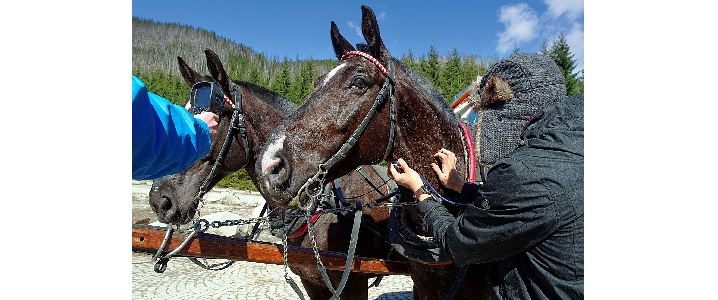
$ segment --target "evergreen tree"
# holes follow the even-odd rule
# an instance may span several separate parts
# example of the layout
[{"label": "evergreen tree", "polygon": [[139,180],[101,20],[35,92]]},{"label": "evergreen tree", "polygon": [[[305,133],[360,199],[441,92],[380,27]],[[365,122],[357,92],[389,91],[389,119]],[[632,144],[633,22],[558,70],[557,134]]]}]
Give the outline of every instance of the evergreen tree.
[{"label": "evergreen tree", "polygon": [[261,76],[258,67],[259,66],[253,65],[248,75],[247,81],[258,85],[263,86],[263,80]]},{"label": "evergreen tree", "polygon": [[540,53],[544,55],[545,56],[549,56],[550,58],[550,53],[548,45],[546,41],[544,40],[541,45],[541,48]]},{"label": "evergreen tree", "polygon": [[466,85],[462,82],[461,73],[461,59],[455,46],[450,54],[449,54],[447,62],[441,73],[440,83],[438,87],[445,100],[449,102],[453,101],[454,95],[464,89]]},{"label": "evergreen tree", "polygon": [[438,87],[439,83],[440,68],[439,59],[439,55],[437,51],[433,42],[432,43],[428,55],[428,59],[422,59],[419,66],[419,72],[429,80],[433,84]]},{"label": "evergreen tree", "polygon": [[407,66],[412,69],[416,69],[416,58],[411,47],[407,50],[409,51],[403,55],[402,54],[401,62],[405,64]]},{"label": "evergreen tree", "polygon": [[315,69],[315,64],[314,60],[310,57],[309,60],[305,61],[302,65],[300,72],[301,83],[302,83],[300,92],[299,97],[298,105],[301,105],[308,96],[314,89],[314,82],[317,76]]},{"label": "evergreen tree", "polygon": [[276,78],[275,77],[270,86],[270,90],[275,92],[284,97],[289,99],[290,93],[291,80],[290,67],[289,62],[286,56],[285,56],[280,68],[281,68],[279,73]]},{"label": "evergreen tree", "polygon": [[[488,64],[479,65],[477,61],[477,57],[473,56],[468,56],[470,57],[466,57],[462,60],[461,71],[461,77],[460,86],[466,87],[471,84],[471,83],[477,76],[485,74],[488,68]],[[459,90],[459,92],[463,90],[463,88]]]},{"label": "evergreen tree", "polygon": [[554,41],[549,51],[549,57],[553,59],[558,66],[564,76],[567,90],[567,94],[569,96],[578,94],[582,89],[582,82],[577,78],[577,74],[574,73],[575,65],[574,55],[571,53],[565,37],[562,31]]}]

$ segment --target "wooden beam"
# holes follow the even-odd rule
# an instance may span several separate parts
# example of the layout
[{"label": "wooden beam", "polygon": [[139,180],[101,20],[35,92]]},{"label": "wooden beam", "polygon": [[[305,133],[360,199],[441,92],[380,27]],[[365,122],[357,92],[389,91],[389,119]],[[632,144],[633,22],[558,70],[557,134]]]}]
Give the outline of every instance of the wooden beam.
[{"label": "wooden beam", "polygon": [[[243,239],[234,239],[211,234],[201,233],[191,239],[189,243],[174,256],[181,256],[200,257],[216,259],[224,259],[283,265],[283,245],[265,242],[248,241]],[[372,273],[382,275],[408,275],[407,265],[403,262],[391,261],[379,259],[359,257],[355,256],[351,268],[351,272]],[[155,254],[161,245],[166,233],[165,229],[132,224],[132,250]],[[313,250],[299,247],[288,246],[288,262],[290,266],[317,267],[317,262]],[[346,254],[320,250],[320,258],[326,269],[343,271],[346,263]],[[188,235],[175,231],[171,239],[165,249],[165,253],[172,251],[182,244]]]}]

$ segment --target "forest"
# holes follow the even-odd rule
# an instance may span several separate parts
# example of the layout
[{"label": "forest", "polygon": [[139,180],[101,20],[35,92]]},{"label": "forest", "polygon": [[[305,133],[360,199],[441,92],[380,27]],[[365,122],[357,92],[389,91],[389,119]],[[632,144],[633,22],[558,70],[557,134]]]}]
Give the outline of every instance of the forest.
[{"label": "forest", "polygon": [[[184,105],[187,100],[190,90],[180,76],[177,60],[178,56],[182,57],[192,68],[203,74],[208,74],[204,50],[208,48],[213,50],[221,59],[229,76],[234,80],[250,82],[269,88],[298,105],[302,104],[312,90],[315,79],[336,66],[336,60],[292,59],[285,57],[269,57],[263,53],[256,52],[249,46],[234,42],[218,35],[212,31],[181,24],[156,22],[152,20],[132,17],[132,74],[144,81],[149,91],[162,96],[179,105]],[[472,55],[461,52],[455,48],[446,54],[440,54],[432,44],[428,53],[416,55],[411,49],[398,57],[403,63],[422,74],[436,86],[449,104],[479,75],[483,75],[492,64],[499,61],[502,57]],[[575,62],[564,36],[560,36],[550,44],[544,43],[541,53],[550,57],[557,63],[566,80],[568,95],[583,93],[583,70],[575,72]],[[240,171],[223,179],[217,186],[257,191],[244,170]],[[518,53],[520,49],[514,49],[514,53]]]}]

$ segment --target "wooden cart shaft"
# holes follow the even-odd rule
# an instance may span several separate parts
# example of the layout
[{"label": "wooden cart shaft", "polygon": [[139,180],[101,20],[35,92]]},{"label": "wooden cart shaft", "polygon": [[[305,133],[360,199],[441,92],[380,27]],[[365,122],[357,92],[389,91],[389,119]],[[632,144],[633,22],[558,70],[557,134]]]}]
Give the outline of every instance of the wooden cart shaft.
[{"label": "wooden cart shaft", "polygon": [[[243,239],[234,239],[211,234],[200,233],[191,239],[189,243],[174,256],[201,257],[215,259],[225,259],[239,261],[245,261],[283,265],[283,245],[264,242],[250,241]],[[379,259],[359,257],[355,256],[351,268],[351,272],[371,273],[381,275],[408,275],[408,268],[404,262],[391,261]],[[133,225],[132,232],[132,250],[155,254],[165,238],[166,230],[161,228],[141,225]],[[312,249],[289,246],[287,258],[289,266],[317,267],[317,263],[315,255]],[[326,269],[343,271],[346,263],[346,254],[327,251],[319,251],[321,260]],[[172,251],[182,244],[188,235],[183,233],[175,232],[165,248],[165,253]]]}]

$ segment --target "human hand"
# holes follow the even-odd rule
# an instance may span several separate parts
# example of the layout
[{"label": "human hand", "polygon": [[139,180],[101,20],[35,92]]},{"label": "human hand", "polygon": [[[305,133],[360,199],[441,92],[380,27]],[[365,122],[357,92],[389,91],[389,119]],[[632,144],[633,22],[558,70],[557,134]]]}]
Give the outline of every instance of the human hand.
[{"label": "human hand", "polygon": [[403,186],[409,189],[413,192],[417,190],[423,185],[423,181],[417,172],[409,167],[405,161],[400,157],[397,163],[403,172],[400,173],[394,166],[394,164],[389,164],[388,172],[388,176],[392,179],[399,185]]},{"label": "human hand", "polygon": [[441,161],[441,168],[435,163],[430,164],[437,175],[441,183],[446,187],[460,193],[462,189],[465,182],[461,177],[456,169],[456,157],[454,153],[446,149],[442,148],[433,156]]},{"label": "human hand", "polygon": [[211,141],[212,143],[216,139],[218,126],[219,116],[214,113],[207,111],[206,111],[194,116],[197,118],[201,120],[207,124],[210,130],[210,135]]}]

